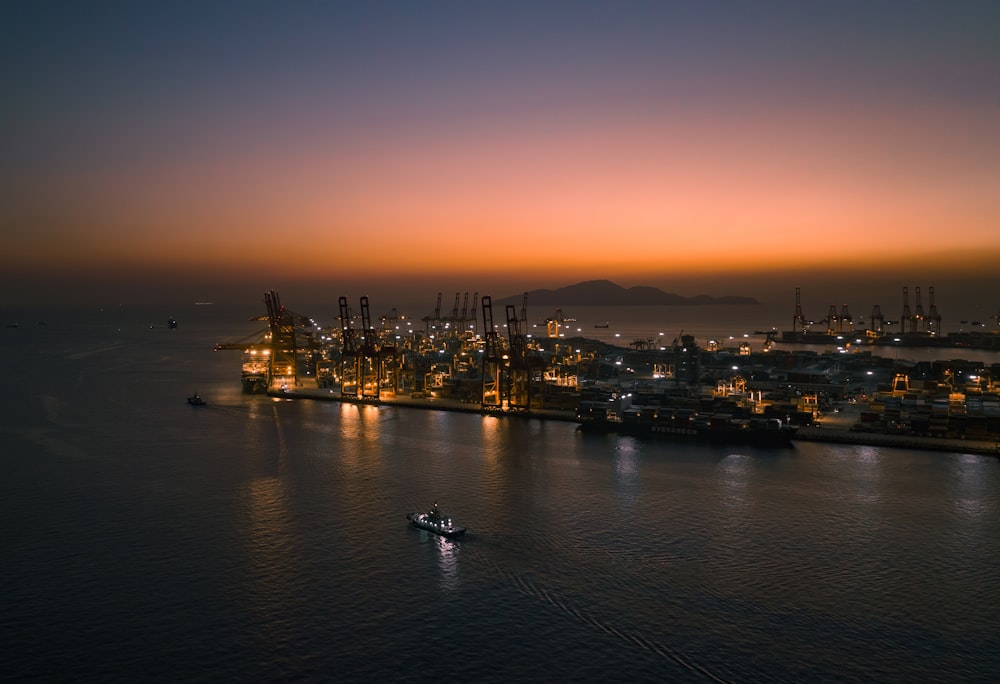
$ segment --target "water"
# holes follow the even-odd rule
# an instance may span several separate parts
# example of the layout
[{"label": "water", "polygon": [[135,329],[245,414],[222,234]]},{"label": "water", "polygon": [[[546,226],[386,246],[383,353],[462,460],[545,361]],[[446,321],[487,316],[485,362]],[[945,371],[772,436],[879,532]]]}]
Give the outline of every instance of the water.
[{"label": "water", "polygon": [[[200,307],[179,311],[48,312],[45,324],[0,330],[0,341],[10,377],[0,425],[4,610],[0,612],[1,668],[9,679],[453,681],[991,681],[1000,664],[1000,463],[994,457],[803,443],[788,451],[646,442],[610,435],[582,435],[569,423],[245,396],[239,393],[239,352],[213,352],[214,342],[242,337],[261,326],[241,312]],[[436,501],[470,532],[453,543],[408,527],[404,515]],[[183,399],[197,390],[210,404],[192,408]],[[176,331],[165,328],[170,314],[181,322]]]}]

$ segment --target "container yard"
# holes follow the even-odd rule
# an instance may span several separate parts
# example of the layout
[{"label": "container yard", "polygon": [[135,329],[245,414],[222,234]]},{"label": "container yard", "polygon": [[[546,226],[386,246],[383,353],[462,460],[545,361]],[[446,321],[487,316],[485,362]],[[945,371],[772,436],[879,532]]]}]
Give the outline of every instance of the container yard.
[{"label": "container yard", "polygon": [[882,443],[887,439],[918,439],[923,448],[943,448],[954,441],[969,451],[1000,453],[1000,364],[955,360],[914,363],[879,355],[877,346],[856,345],[852,350],[820,351],[774,347],[771,335],[758,350],[745,341],[727,345],[682,334],[668,344],[617,346],[584,337],[565,337],[562,311],[547,319],[543,337],[527,333],[527,300],[495,312],[491,297],[457,293],[451,313],[442,312],[440,293],[433,313],[416,320],[396,311],[373,317],[368,297],[360,297],[356,310],[346,297],[339,297],[337,325],[324,328],[311,318],[286,308],[274,290],[264,293],[266,327],[251,339],[219,343],[215,349],[242,352],[242,384],[244,393],[352,402],[387,403],[422,408],[526,416],[576,421],[586,428],[672,438],[692,437],[768,445],[798,439]]}]

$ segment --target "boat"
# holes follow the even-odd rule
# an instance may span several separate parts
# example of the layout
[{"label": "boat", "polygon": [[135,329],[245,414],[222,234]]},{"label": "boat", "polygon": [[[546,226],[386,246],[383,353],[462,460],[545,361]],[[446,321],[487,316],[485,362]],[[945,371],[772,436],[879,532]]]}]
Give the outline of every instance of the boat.
[{"label": "boat", "polygon": [[455,525],[450,516],[444,515],[440,510],[439,506],[436,501],[430,510],[425,513],[416,512],[407,514],[407,518],[413,526],[442,536],[448,538],[452,538],[464,535],[466,531],[465,527]]},{"label": "boat", "polygon": [[604,323],[602,324],[596,324],[595,323],[594,328],[605,329],[609,328],[609,323]]},{"label": "boat", "polygon": [[203,406],[207,403],[201,398],[199,394],[195,393],[195,394],[187,398],[187,402],[191,405],[196,406]]},{"label": "boat", "polygon": [[168,328],[172,329],[176,329],[178,324],[177,323],[176,319],[171,317],[167,321]]}]

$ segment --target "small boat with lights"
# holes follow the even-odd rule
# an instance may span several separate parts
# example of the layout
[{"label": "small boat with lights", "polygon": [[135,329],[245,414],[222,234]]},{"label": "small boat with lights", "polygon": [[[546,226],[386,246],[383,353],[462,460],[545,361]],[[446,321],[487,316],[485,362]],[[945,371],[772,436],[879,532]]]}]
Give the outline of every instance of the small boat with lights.
[{"label": "small boat with lights", "polygon": [[199,394],[195,393],[195,394],[187,398],[188,403],[193,406],[203,406],[207,403],[201,398]]},{"label": "small boat with lights", "polygon": [[448,538],[452,538],[464,535],[466,528],[455,525],[450,517],[443,514],[440,510],[439,506],[436,501],[430,510],[425,513],[418,512],[407,514],[407,519],[416,527]]}]

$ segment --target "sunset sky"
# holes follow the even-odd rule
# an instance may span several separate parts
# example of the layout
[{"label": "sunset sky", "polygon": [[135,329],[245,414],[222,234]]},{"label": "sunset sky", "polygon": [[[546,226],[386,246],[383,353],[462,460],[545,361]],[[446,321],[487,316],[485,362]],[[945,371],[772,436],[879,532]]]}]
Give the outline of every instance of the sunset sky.
[{"label": "sunset sky", "polygon": [[257,300],[266,288],[299,294],[309,289],[431,300],[437,291],[473,290],[498,296],[606,277],[624,286],[651,285],[686,295],[791,293],[800,283],[823,289],[885,287],[892,297],[906,284],[982,294],[987,308],[1000,306],[1000,7],[996,2],[307,2],[39,2],[5,2],[0,17],[3,95],[0,162],[0,301],[29,298],[55,303],[95,296]]}]

